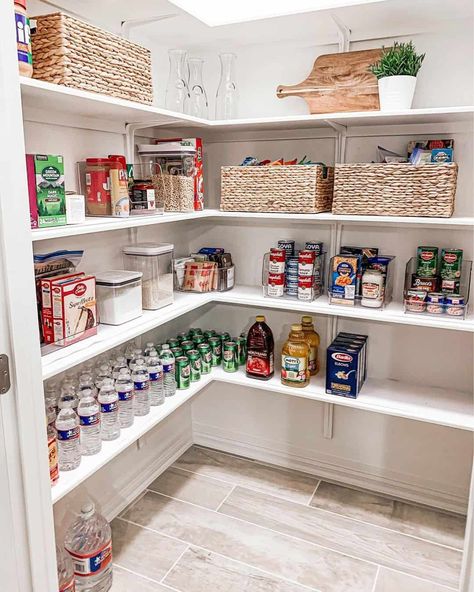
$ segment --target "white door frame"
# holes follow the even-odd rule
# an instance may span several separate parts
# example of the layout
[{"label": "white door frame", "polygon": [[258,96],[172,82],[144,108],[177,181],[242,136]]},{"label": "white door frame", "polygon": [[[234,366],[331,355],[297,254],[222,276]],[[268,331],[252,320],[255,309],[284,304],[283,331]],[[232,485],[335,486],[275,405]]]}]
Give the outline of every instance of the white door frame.
[{"label": "white door frame", "polygon": [[[54,549],[54,526],[49,479],[48,460],[41,367],[32,258],[32,245],[30,229],[20,88],[16,54],[16,44],[13,1],[0,1],[0,267],[3,289],[0,295],[0,304],[4,311],[4,319],[0,318],[0,345],[8,348],[12,388],[6,395],[0,396],[1,413],[5,430],[3,436],[7,456],[9,500],[14,538],[8,534],[0,537],[0,551],[6,544],[16,556],[18,586],[21,592],[50,592],[57,589],[56,565]],[[1,552],[0,563],[6,558]],[[15,590],[13,585],[6,590]]]}]

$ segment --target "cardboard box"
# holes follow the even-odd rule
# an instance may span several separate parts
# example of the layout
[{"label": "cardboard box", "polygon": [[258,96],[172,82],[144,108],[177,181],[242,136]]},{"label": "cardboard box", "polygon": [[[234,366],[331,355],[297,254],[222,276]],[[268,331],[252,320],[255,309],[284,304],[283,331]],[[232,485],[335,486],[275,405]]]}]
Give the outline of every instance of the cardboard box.
[{"label": "cardboard box", "polygon": [[350,398],[357,398],[363,383],[365,373],[363,353],[364,346],[354,347],[350,347],[346,344],[337,341],[328,347],[327,352],[326,385],[326,394],[338,395]]},{"label": "cardboard box", "polygon": [[64,166],[63,157],[59,155],[26,154],[31,223],[32,227],[45,228],[66,225],[66,207],[64,177]]}]

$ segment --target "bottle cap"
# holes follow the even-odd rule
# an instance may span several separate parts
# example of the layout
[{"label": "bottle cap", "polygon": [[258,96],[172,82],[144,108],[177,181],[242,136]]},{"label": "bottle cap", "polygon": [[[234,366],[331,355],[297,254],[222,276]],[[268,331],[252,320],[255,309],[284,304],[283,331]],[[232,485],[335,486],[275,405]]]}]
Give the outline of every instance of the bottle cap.
[{"label": "bottle cap", "polygon": [[256,321],[259,322],[265,322],[265,316],[263,315],[259,315],[257,316],[256,317]]},{"label": "bottle cap", "polygon": [[95,506],[93,502],[91,501],[86,501],[81,508],[81,514],[83,518],[90,518],[95,512]]},{"label": "bottle cap", "polygon": [[312,317],[307,315],[303,316],[302,315],[302,320],[301,318],[302,324],[309,324],[313,322]]},{"label": "bottle cap", "polygon": [[302,330],[302,325],[300,324],[292,324],[291,327],[292,332],[301,332]]}]

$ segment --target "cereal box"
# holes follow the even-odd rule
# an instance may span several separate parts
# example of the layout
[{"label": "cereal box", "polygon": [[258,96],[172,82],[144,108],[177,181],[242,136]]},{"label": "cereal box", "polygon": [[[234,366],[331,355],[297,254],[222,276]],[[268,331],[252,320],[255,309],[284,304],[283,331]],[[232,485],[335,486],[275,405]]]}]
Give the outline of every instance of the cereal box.
[{"label": "cereal box", "polygon": [[353,306],[355,304],[357,281],[357,276],[360,264],[360,256],[349,256],[339,255],[332,258],[331,277],[331,283],[329,291],[330,295],[330,303],[335,303]]}]

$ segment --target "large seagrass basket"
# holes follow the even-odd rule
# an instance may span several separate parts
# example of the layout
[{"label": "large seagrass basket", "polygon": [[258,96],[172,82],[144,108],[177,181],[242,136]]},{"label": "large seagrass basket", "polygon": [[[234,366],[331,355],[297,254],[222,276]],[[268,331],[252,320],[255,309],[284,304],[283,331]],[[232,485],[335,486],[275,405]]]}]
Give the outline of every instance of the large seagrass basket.
[{"label": "large seagrass basket", "polygon": [[221,166],[221,211],[300,213],[315,213],[331,211],[334,177],[334,168],[319,165],[257,166]]},{"label": "large seagrass basket", "polygon": [[436,217],[449,217],[453,215],[458,167],[456,163],[412,165],[408,163],[386,164],[336,164],[335,170],[333,214]]},{"label": "large seagrass basket", "polygon": [[153,99],[150,51],[115,34],[108,32],[60,12],[34,17],[37,29],[32,31],[33,77],[48,82],[147,104],[151,104]]}]

